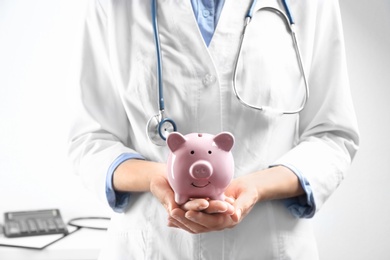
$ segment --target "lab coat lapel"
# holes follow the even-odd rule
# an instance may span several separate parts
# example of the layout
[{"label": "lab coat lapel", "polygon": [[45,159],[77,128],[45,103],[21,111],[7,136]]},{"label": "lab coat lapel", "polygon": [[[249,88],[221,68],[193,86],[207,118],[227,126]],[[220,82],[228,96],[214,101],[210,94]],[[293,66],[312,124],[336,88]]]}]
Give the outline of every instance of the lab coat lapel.
[{"label": "lab coat lapel", "polygon": [[[238,51],[240,38],[242,34],[246,15],[251,5],[253,0],[243,0],[239,1],[231,0],[226,0],[216,29],[208,49],[221,77],[230,80],[236,56]],[[279,7],[277,0],[263,0],[261,1],[257,1],[254,10],[254,12],[265,6]]]},{"label": "lab coat lapel", "polygon": [[[238,50],[239,39],[240,39],[244,26],[245,18],[248,11],[251,5],[253,0],[243,0],[239,1],[231,0],[226,0],[216,29],[212,39],[209,46],[209,50],[213,59],[218,58],[215,56],[221,48],[225,49],[227,53],[233,54],[231,60],[235,58],[236,53]],[[263,0],[261,1],[257,1],[254,9],[254,13],[263,7],[268,6],[281,8],[277,0]],[[224,65],[223,67],[232,69],[231,63],[222,62],[220,65]]]},{"label": "lab coat lapel", "polygon": [[199,60],[203,61],[205,63],[209,63],[210,59],[207,48],[198,27],[192,8],[190,1],[174,0],[170,1],[164,0],[166,1],[158,1],[158,15],[159,31],[162,48],[169,46],[173,48],[177,51],[185,55],[190,55],[197,59],[195,63]]},{"label": "lab coat lapel", "polygon": [[[159,1],[159,25],[161,45],[163,57],[164,67],[165,98],[168,111],[180,127],[179,131],[183,133],[194,132],[205,132],[215,134],[221,131],[221,123],[215,119],[220,117],[221,113],[220,98],[220,92],[217,69],[199,30],[192,8],[190,1]],[[181,104],[178,100],[186,100],[188,113],[180,111]],[[186,117],[185,114],[191,114],[191,117]]]}]

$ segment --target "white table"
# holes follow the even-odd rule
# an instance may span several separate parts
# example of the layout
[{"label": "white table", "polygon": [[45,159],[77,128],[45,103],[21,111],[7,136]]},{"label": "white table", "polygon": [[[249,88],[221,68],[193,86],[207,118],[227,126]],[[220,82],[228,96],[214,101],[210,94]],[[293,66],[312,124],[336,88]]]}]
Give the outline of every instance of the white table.
[{"label": "white table", "polygon": [[83,228],[58,241],[42,250],[18,248],[0,246],[0,259],[3,260],[66,260],[90,260],[97,259],[100,249],[104,243],[106,231],[86,229]]}]

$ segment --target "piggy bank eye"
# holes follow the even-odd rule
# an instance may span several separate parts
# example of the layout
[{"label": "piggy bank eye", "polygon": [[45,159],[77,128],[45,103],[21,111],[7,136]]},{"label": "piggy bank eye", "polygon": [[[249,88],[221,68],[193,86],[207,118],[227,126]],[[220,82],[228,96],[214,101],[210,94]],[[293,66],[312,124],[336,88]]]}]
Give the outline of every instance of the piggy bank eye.
[{"label": "piggy bank eye", "polygon": [[194,150],[191,150],[190,153],[191,154],[193,155],[195,152]]},{"label": "piggy bank eye", "polygon": [[212,154],[212,151],[210,150],[209,149],[208,154]]}]

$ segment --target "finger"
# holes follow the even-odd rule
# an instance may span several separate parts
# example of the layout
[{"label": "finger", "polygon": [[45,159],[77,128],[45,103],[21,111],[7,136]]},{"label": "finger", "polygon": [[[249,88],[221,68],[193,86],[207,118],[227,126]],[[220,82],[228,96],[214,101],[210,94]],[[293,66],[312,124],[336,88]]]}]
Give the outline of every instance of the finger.
[{"label": "finger", "polygon": [[186,211],[190,211],[191,210],[196,211],[200,211],[204,210],[209,207],[209,201],[205,199],[192,199],[181,206],[182,209]]},{"label": "finger", "polygon": [[235,202],[234,205],[235,210],[234,214],[231,215],[233,221],[238,222],[240,222],[244,216],[245,217],[248,214],[255,204],[256,202],[255,196],[249,192],[242,192],[238,197]]},{"label": "finger", "polygon": [[235,222],[237,223],[241,221],[242,214],[242,210],[241,209],[237,209],[234,213],[234,214],[231,215],[231,219]]},{"label": "finger", "polygon": [[[180,209],[174,209],[171,216],[170,217],[169,221],[170,221],[182,229],[187,231],[191,233],[201,233],[206,231],[205,227],[186,218],[185,214],[187,213]],[[195,212],[197,211],[193,211],[191,212]]]},{"label": "finger", "polygon": [[209,201],[209,207],[203,211],[209,214],[223,213],[229,215],[233,214],[235,210],[233,205],[227,202],[223,201],[215,200],[211,200],[213,201]]},{"label": "finger", "polygon": [[[232,227],[232,224],[235,224],[228,215],[224,214],[212,214],[212,215],[201,212],[192,211],[188,211],[185,215],[186,219],[190,220],[192,224],[193,223],[194,223],[198,224],[201,228],[200,230],[193,228],[192,230],[199,233],[202,232],[206,232],[222,230],[223,229]],[[195,225],[192,227],[196,227]]]},{"label": "finger", "polygon": [[178,228],[186,231],[193,234],[195,233],[190,229],[189,229],[179,221],[172,217],[169,217],[168,220],[168,225],[169,227]]},{"label": "finger", "polygon": [[232,197],[225,196],[225,201],[233,205],[235,201],[236,200]]}]

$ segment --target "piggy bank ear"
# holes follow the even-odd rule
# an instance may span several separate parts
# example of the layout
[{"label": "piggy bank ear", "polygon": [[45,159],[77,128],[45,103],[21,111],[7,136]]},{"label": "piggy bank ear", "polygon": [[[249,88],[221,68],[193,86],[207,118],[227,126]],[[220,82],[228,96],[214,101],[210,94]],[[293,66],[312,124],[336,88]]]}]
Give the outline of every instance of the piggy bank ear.
[{"label": "piggy bank ear", "polygon": [[173,132],[169,134],[166,141],[168,146],[172,153],[173,152],[174,152],[183,145],[186,141],[185,137],[181,134],[177,132]]},{"label": "piggy bank ear", "polygon": [[214,139],[213,139],[216,145],[221,149],[228,152],[231,150],[234,144],[234,136],[230,133],[226,132],[222,132],[214,137]]}]

